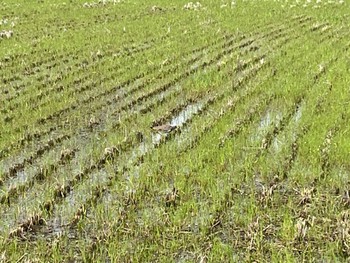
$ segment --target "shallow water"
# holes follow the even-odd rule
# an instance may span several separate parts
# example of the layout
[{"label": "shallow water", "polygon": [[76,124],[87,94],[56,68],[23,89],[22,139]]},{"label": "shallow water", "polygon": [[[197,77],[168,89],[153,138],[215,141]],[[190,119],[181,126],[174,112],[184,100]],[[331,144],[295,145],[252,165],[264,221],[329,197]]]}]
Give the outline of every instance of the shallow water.
[{"label": "shallow water", "polygon": [[180,127],[186,122],[194,115],[198,113],[203,107],[204,106],[203,103],[198,102],[198,103],[188,105],[185,109],[184,109],[176,116],[170,121],[170,125]]}]

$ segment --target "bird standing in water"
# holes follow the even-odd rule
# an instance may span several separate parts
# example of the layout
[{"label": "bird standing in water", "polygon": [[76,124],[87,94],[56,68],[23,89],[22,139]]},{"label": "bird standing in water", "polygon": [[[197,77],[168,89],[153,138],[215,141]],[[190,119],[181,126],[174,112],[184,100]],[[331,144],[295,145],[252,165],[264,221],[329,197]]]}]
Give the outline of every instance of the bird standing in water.
[{"label": "bird standing in water", "polygon": [[176,127],[175,125],[165,124],[164,125],[154,126],[153,125],[152,130],[156,131],[157,132],[161,132],[168,133],[175,129]]}]

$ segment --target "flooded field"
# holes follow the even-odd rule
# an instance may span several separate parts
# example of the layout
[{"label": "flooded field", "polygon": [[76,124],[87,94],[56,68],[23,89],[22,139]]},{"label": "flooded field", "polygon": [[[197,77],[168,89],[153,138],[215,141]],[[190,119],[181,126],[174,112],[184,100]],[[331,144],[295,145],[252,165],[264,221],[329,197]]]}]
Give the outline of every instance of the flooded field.
[{"label": "flooded field", "polygon": [[0,262],[345,262],[350,255],[349,130],[350,43],[348,5],[343,1],[252,1],[142,1],[128,0],[87,2],[81,1],[8,1],[0,3],[0,214]]}]

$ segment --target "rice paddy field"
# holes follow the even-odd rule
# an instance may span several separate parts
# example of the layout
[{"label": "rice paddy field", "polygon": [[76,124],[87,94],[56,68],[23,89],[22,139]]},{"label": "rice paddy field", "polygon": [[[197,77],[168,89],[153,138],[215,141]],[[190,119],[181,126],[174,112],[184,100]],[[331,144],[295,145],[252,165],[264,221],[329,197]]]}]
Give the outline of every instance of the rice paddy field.
[{"label": "rice paddy field", "polygon": [[239,0],[235,1],[203,0],[199,2],[156,0],[53,1],[35,0],[5,0],[0,3],[0,262],[347,262],[350,255],[350,91],[350,8],[344,0]]}]

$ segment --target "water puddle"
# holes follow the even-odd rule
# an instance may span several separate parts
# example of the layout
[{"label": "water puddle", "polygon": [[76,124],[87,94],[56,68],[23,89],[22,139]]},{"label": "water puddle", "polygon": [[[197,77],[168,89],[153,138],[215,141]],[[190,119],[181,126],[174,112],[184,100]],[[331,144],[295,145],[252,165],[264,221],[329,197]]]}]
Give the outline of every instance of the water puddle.
[{"label": "water puddle", "polygon": [[164,136],[160,133],[155,133],[151,135],[152,139],[152,144],[155,145],[159,144],[159,143],[163,137]]},{"label": "water puddle", "polygon": [[273,117],[271,111],[267,111],[264,116],[260,119],[259,125],[257,128],[255,133],[251,136],[250,140],[254,145],[256,142],[260,142],[262,140],[263,136],[272,123],[273,121]]},{"label": "water puddle", "polygon": [[0,162],[0,173],[7,173],[11,167],[17,164],[23,163],[24,160],[30,157],[30,154],[25,153],[21,153],[18,155],[12,155],[8,157]]},{"label": "water puddle", "polygon": [[[276,153],[280,152],[283,146],[286,142],[288,140],[289,140],[285,134],[282,134],[274,138],[272,143],[273,149]],[[297,108],[292,119],[295,122],[291,124],[293,125],[297,125],[300,120],[302,116],[303,111],[303,107],[301,106]],[[297,135],[295,130],[297,129],[295,128],[291,135],[291,138],[290,138],[292,141],[296,139]]]},{"label": "water puddle", "polygon": [[261,141],[273,124],[281,121],[283,117],[282,116],[282,112],[279,111],[276,113],[269,110],[266,113],[260,120],[259,125],[255,134],[252,135],[250,141],[251,139],[252,144],[256,144],[257,142],[261,142]]},{"label": "water puddle", "polygon": [[269,110],[265,115],[260,121],[259,125],[258,130],[264,130],[268,127],[269,127],[272,122],[271,116],[271,112]]},{"label": "water puddle", "polygon": [[203,103],[198,102],[200,103],[191,104],[189,105],[183,110],[175,117],[171,120],[170,125],[173,126],[180,127],[189,120],[192,116],[196,114],[204,107]]},{"label": "water puddle", "polygon": [[[140,158],[146,154],[152,149],[156,146],[160,144],[162,140],[169,136],[171,131],[164,131],[160,130],[156,132],[152,132],[150,141],[146,140],[142,142],[133,150],[129,159],[128,160],[128,164],[131,165],[139,158]],[[168,125],[172,127],[181,127],[187,122],[196,114],[201,111],[204,106],[204,102],[197,102],[199,103],[190,104],[181,111],[169,121]]]},{"label": "water puddle", "polygon": [[67,238],[71,239],[75,239],[77,238],[77,234],[76,233],[73,229],[69,229],[69,225],[66,224],[65,220],[61,217],[55,217],[47,222],[47,225],[45,230],[43,230],[43,232],[47,238],[56,238],[66,234]]},{"label": "water puddle", "polygon": [[277,111],[276,113],[272,113],[271,111],[268,111],[264,117],[261,120],[259,124],[258,131],[264,131],[268,129],[273,123],[277,123],[281,121],[283,119],[283,115],[281,111]]},{"label": "water puddle", "polygon": [[[22,171],[17,172],[17,176],[16,177],[12,179],[10,183],[14,185],[20,184],[21,183],[25,183],[27,180],[28,176],[26,171],[24,170],[20,170]],[[37,172],[35,171],[31,172],[33,173]]]},{"label": "water puddle", "polygon": [[303,108],[302,106],[299,106],[296,111],[294,118],[294,120],[297,124],[299,122],[302,116]]},{"label": "water puddle", "polygon": [[25,185],[32,179],[35,174],[38,174],[39,170],[39,167],[35,166],[29,166],[27,167],[26,167],[22,170],[17,171],[15,176],[10,178],[9,180],[6,180],[0,188],[2,190],[6,192],[13,187],[17,187],[20,186]]},{"label": "water puddle", "polygon": [[[159,134],[152,134],[152,143],[142,142],[133,150],[129,159],[128,160],[128,165],[130,166],[139,158],[143,156],[152,148],[153,148],[153,145],[157,143],[161,140],[162,136]],[[158,136],[156,139],[155,136],[158,135]]]},{"label": "water puddle", "polygon": [[[85,203],[87,199],[91,194],[91,189],[100,184],[104,185],[108,183],[110,173],[105,169],[101,169],[91,174],[91,175],[87,180],[86,182],[82,184],[75,188],[75,190],[68,194],[66,198],[66,202],[69,203],[70,207],[71,208],[79,204]],[[85,186],[88,185],[89,187]]]}]

